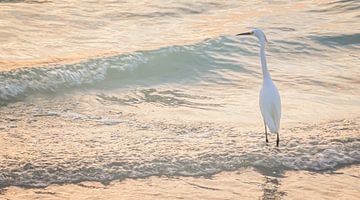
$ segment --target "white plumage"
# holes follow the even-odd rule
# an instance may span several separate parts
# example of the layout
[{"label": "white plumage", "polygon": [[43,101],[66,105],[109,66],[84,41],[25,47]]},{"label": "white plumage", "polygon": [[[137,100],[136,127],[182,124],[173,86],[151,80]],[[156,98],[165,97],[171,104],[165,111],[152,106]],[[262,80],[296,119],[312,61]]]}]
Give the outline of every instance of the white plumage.
[{"label": "white plumage", "polygon": [[264,120],[270,131],[274,133],[278,133],[280,127],[281,107],[281,102],[279,93],[276,87],[272,81],[270,77],[269,78],[265,78],[263,81],[262,87],[260,91],[259,102],[261,112]]},{"label": "white plumage", "polygon": [[260,57],[262,69],[263,79],[262,87],[260,91],[259,102],[261,112],[264,121],[266,138],[266,142],[268,142],[267,133],[267,126],[271,132],[277,134],[277,140],[276,145],[279,146],[279,133],[281,113],[281,101],[280,96],[278,90],[272,80],[268,70],[267,65],[265,53],[265,47],[267,40],[265,34],[259,29],[254,29],[253,31],[245,33],[237,34],[238,35],[253,35],[259,39],[260,45]]}]

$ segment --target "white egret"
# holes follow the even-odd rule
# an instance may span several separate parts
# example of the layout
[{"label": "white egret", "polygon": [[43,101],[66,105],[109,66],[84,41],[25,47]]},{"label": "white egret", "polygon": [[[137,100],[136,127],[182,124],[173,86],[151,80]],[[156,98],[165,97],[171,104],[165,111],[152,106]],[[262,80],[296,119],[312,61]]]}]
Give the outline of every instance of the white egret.
[{"label": "white egret", "polygon": [[267,42],[266,36],[262,30],[258,29],[255,29],[250,32],[243,33],[237,34],[237,36],[244,35],[253,35],[259,39],[260,45],[260,59],[261,61],[263,78],[262,87],[260,91],[259,102],[260,108],[264,123],[265,127],[266,142],[268,142],[267,133],[267,126],[270,130],[270,132],[277,134],[276,146],[279,146],[279,132],[281,113],[281,103],[280,96],[278,90],[272,80],[269,72],[267,68],[267,65],[265,53],[265,46]]}]

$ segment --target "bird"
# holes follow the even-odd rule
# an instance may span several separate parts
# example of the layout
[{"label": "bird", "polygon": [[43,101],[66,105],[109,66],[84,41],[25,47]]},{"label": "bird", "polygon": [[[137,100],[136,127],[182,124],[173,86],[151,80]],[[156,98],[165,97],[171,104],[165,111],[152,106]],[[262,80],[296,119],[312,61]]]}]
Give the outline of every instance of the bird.
[{"label": "bird", "polygon": [[270,130],[270,132],[277,134],[276,146],[279,147],[279,133],[281,113],[281,100],[279,92],[271,77],[269,72],[267,66],[265,51],[266,44],[268,41],[263,31],[259,29],[253,29],[252,31],[238,34],[235,36],[239,36],[250,35],[255,36],[259,40],[260,46],[260,58],[262,70],[262,74],[263,78],[261,90],[260,89],[259,102],[260,110],[263,118],[265,129],[266,143],[268,143],[267,130],[267,126]]}]

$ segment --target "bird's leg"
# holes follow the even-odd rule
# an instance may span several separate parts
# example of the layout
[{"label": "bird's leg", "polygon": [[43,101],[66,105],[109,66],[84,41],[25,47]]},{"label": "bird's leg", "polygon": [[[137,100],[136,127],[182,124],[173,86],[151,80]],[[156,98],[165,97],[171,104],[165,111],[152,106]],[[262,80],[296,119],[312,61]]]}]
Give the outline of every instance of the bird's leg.
[{"label": "bird's leg", "polygon": [[279,133],[277,131],[277,137],[276,146],[279,147]]},{"label": "bird's leg", "polygon": [[264,120],[265,131],[266,139],[266,143],[268,143],[267,130],[266,124]]}]

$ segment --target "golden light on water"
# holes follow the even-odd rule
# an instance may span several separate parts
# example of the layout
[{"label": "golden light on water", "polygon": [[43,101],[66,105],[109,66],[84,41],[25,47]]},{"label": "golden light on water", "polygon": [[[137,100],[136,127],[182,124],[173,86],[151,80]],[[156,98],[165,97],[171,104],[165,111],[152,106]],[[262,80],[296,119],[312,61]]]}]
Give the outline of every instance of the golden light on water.
[{"label": "golden light on water", "polygon": [[[359,192],[359,115],[360,111],[359,24],[356,1],[269,1],[153,1],[75,1],[71,0],[49,1],[18,1],[0,1],[0,199],[176,199],[255,199],[359,199]],[[266,49],[269,72],[280,92],[282,104],[282,113],[279,148],[275,148],[275,135],[269,134],[270,143],[265,143],[263,121],[259,110],[258,99],[262,78],[258,52],[258,41],[253,37],[234,37],[238,33],[249,30],[254,27],[263,28],[269,40]]]},{"label": "golden light on water", "polygon": [[[83,1],[79,2],[65,1],[54,1],[34,2],[30,4],[26,2],[16,3],[2,3],[0,10],[0,40],[2,44],[0,48],[0,70],[9,70],[23,66],[27,67],[60,63],[73,63],[93,57],[99,57],[118,54],[140,50],[149,50],[171,45],[189,44],[221,35],[234,34],[248,27],[268,27],[266,20],[269,19],[273,25],[279,24],[285,21],[290,24],[298,23],[296,18],[294,22],[288,17],[296,13],[295,17],[301,17],[301,11],[315,5],[302,3],[268,4],[259,7],[246,3],[240,3],[236,7],[229,4],[209,3],[205,1],[201,1],[188,8],[189,2],[179,3],[174,2],[162,7],[161,2],[143,3],[138,2],[114,3],[109,2],[95,3]],[[322,22],[318,28],[327,29],[340,24]],[[347,33],[352,30],[347,24],[340,28]],[[346,18],[352,18],[352,12]],[[317,4],[324,3],[319,0]],[[302,20],[307,20],[305,16]]]}]

